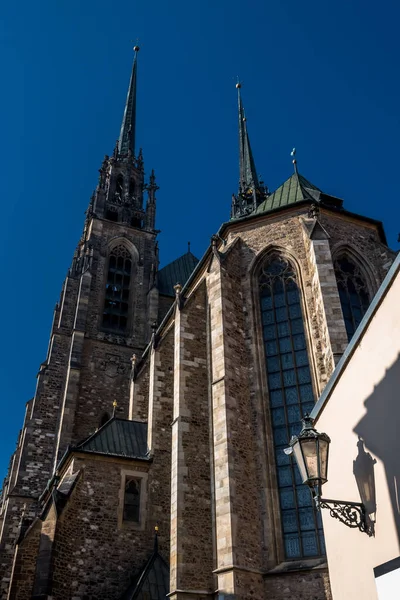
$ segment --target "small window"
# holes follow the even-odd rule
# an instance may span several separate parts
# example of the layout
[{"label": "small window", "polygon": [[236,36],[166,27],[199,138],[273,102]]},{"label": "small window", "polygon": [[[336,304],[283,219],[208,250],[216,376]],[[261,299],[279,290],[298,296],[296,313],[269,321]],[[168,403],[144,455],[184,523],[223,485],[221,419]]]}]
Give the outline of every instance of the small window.
[{"label": "small window", "polygon": [[132,179],[130,180],[129,189],[129,195],[132,196],[134,195],[135,191],[135,183],[134,179]]},{"label": "small window", "polygon": [[125,483],[124,497],[123,518],[124,521],[127,521],[139,523],[140,519],[140,503],[141,481],[139,478],[126,478]]}]

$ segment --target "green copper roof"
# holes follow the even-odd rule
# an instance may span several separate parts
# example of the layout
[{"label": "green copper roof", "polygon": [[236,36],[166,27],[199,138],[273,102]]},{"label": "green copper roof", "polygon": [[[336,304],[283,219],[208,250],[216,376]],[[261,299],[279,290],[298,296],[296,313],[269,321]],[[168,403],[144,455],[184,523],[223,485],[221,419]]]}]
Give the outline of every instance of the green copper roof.
[{"label": "green copper roof", "polygon": [[321,190],[311,183],[301,175],[297,173],[295,173],[284,182],[279,188],[268,196],[265,201],[260,204],[254,213],[262,213],[304,200],[320,201]]},{"label": "green copper roof", "polygon": [[159,293],[164,295],[171,296],[175,296],[174,287],[179,282],[182,286],[186,283],[199,261],[190,251],[188,252],[164,267],[158,272],[158,285]]},{"label": "green copper roof", "polygon": [[104,454],[116,456],[143,459],[149,459],[147,443],[147,423],[120,419],[113,417],[102,426],[99,430],[73,449],[76,450]]}]

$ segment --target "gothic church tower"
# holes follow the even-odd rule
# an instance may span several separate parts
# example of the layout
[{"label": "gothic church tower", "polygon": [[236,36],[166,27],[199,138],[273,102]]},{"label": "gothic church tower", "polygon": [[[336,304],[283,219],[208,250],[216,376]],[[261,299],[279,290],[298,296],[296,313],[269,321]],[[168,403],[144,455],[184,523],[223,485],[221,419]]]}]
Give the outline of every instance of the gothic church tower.
[{"label": "gothic church tower", "polygon": [[121,417],[128,417],[130,360],[133,354],[140,355],[149,341],[152,323],[157,319],[158,292],[155,286],[158,261],[155,222],[157,187],[153,170],[146,184],[142,151],[135,152],[137,63],[139,48],[135,46],[133,66],[119,138],[112,156],[105,156],[100,172],[99,182],[86,213],[84,228],[62,289],[60,300],[55,309],[47,358],[40,367],[35,397],[27,403],[25,421],[3,490],[1,520],[1,581],[3,598],[9,582],[15,542],[22,513],[28,518],[36,515],[37,501],[53,474],[54,468],[69,446],[85,438],[111,417],[113,399],[118,402],[117,414]]}]

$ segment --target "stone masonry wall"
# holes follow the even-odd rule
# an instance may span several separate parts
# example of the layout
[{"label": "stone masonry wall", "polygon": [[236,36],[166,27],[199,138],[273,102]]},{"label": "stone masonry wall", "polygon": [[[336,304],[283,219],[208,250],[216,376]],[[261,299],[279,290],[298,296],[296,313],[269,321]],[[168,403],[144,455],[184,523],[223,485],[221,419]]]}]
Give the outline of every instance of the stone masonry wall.
[{"label": "stone masonry wall", "polygon": [[10,588],[8,600],[31,600],[32,596],[34,580],[36,569],[36,560],[39,547],[41,532],[41,522],[38,518],[30,529],[26,536],[16,548],[12,573],[12,584]]},{"label": "stone masonry wall", "polygon": [[148,415],[149,389],[150,356],[147,355],[144,362],[140,364],[138,373],[135,379],[131,378],[130,397],[129,418],[134,420],[147,421]]},{"label": "stone masonry wall", "polygon": [[[147,504],[146,519],[142,529],[131,523],[126,523],[119,527],[119,503],[121,484],[121,469],[130,469],[146,473],[149,465],[142,462],[106,458],[89,455],[74,458],[73,471],[82,470],[80,478],[57,523],[53,560],[53,582],[52,597],[56,600],[118,600],[129,584],[131,576],[143,567],[153,549],[154,543],[154,522],[152,518],[153,510],[157,510],[160,517],[160,551],[166,555],[166,541],[162,534],[168,527],[168,512],[162,517],[162,511],[156,503],[165,501],[153,495]],[[141,491],[148,494],[149,489]]]},{"label": "stone masonry wall", "polygon": [[152,350],[153,355],[151,376],[153,380],[152,395],[148,402],[148,446],[153,458],[151,469],[151,476],[149,480],[148,493],[149,505],[152,506],[151,517],[152,522],[159,525],[159,532],[162,539],[165,559],[169,562],[170,539],[171,482],[171,455],[172,435],[171,426],[173,414],[174,353],[173,349],[174,339],[174,330],[170,329],[158,347]]},{"label": "stone masonry wall", "polygon": [[[148,304],[147,295],[150,290],[150,281],[156,260],[155,251],[155,236],[150,233],[121,224],[99,219],[94,219],[89,242],[94,248],[94,256],[92,272],[93,276],[89,306],[87,331],[90,337],[132,347],[135,352],[139,353],[144,350],[150,338],[150,328],[149,317],[147,313]],[[102,330],[102,320],[108,259],[109,244],[117,239],[126,240],[137,249],[133,256],[132,291],[130,298],[131,335],[127,336],[121,336],[115,333]]]},{"label": "stone masonry wall", "polygon": [[288,572],[274,575],[270,574],[265,579],[265,598],[273,600],[277,599],[288,600],[324,600],[332,600],[330,587],[328,569],[318,569],[313,572],[299,571]]},{"label": "stone masonry wall", "polygon": [[205,297],[205,287],[203,283],[191,296],[184,306],[179,309],[179,299],[175,314],[174,409],[172,430],[171,519],[170,590],[172,597],[178,597],[181,593],[192,597],[195,589],[197,598],[214,590],[213,575],[211,490],[209,420],[208,372],[207,365],[207,311]]},{"label": "stone masonry wall", "polygon": [[217,557],[218,589],[220,594],[232,595],[236,598],[253,597],[262,599],[261,523],[257,495],[257,486],[255,464],[255,441],[253,435],[249,383],[249,366],[251,362],[245,342],[245,322],[243,308],[243,294],[241,282],[241,244],[233,244],[222,259],[215,255],[207,282],[210,316],[212,376],[214,459],[215,468]]},{"label": "stone masonry wall", "polygon": [[113,409],[113,401],[117,400],[118,406],[115,414],[122,418],[128,418],[129,410],[129,390],[132,349],[122,346],[99,341],[88,338],[84,342],[82,357],[82,365],[80,375],[79,393],[76,406],[72,443],[75,444],[81,441],[100,426],[102,416],[106,413],[111,416]]}]

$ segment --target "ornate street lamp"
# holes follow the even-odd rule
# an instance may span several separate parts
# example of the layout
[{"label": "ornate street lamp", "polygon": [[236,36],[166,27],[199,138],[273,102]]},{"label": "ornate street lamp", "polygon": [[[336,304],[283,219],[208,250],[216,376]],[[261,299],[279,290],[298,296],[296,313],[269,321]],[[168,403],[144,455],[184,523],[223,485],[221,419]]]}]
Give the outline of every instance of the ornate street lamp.
[{"label": "ornate street lamp", "polygon": [[365,505],[361,503],[333,500],[322,498],[321,493],[321,487],[327,480],[328,459],[330,439],[327,434],[316,431],[313,426],[313,420],[307,413],[303,419],[303,427],[298,436],[292,436],[289,447],[283,451],[288,455],[294,455],[303,483],[309,485],[317,509],[326,508],[330,510],[330,515],[352,528],[357,528],[371,536],[371,530],[367,523]]}]

